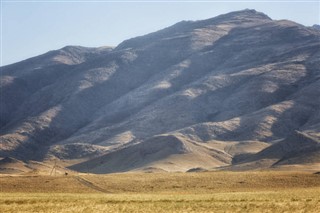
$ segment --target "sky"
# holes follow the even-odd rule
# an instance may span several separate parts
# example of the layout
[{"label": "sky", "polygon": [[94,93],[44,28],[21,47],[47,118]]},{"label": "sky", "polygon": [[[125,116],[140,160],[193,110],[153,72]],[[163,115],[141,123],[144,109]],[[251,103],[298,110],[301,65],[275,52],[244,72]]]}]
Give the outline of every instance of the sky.
[{"label": "sky", "polygon": [[219,1],[215,0],[197,1],[182,1],[178,0],[174,1],[166,0],[148,1],[144,0],[136,1],[111,1],[95,0],[91,1],[77,0],[46,0],[42,1],[36,0],[31,1],[25,0],[16,1],[14,0],[1,0],[1,44],[0,42],[1,56],[0,65],[3,66],[29,58],[55,49],[59,49],[68,45],[77,45],[89,47],[110,46],[115,46],[122,42],[123,40],[142,35],[162,29],[183,20],[198,20],[205,19],[229,12],[248,8],[257,10],[266,14],[273,19],[288,19],[310,27],[314,24],[320,24],[320,5],[319,0],[304,1],[292,0],[266,1],[268,0],[251,0],[243,1],[231,0]]}]

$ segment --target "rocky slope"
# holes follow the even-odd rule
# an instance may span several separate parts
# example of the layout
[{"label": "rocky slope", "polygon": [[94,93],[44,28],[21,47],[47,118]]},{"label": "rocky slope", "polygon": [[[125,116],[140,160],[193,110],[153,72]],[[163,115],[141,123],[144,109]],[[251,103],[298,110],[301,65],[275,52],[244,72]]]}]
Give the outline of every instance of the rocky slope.
[{"label": "rocky slope", "polygon": [[[55,157],[66,159],[85,158],[97,158],[73,167],[82,170],[84,163],[86,169],[98,173],[144,169],[150,167],[170,171],[185,171],[198,167],[209,169],[256,158],[250,158],[252,153],[256,153],[280,141],[298,131],[317,140],[320,140],[320,31],[286,20],[272,20],[267,15],[251,10],[243,10],[200,21],[184,21],[159,31],[147,35],[126,40],[114,48],[98,48],[68,47],[1,68],[1,103],[0,156],[9,156],[24,160],[43,160]],[[229,154],[229,147],[237,147],[240,151]],[[141,152],[152,153],[145,157]],[[188,163],[188,159],[194,159],[193,163]],[[297,154],[304,156],[303,150]]]}]

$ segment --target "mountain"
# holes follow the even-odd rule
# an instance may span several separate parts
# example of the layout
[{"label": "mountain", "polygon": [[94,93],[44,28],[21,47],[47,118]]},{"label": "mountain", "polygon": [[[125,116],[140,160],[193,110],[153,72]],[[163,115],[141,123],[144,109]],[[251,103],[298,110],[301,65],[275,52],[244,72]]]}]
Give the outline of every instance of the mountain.
[{"label": "mountain", "polygon": [[[138,170],[171,171],[187,171],[196,168],[203,170],[219,168],[235,167],[246,164],[246,168],[257,168],[252,164],[263,161],[265,153],[271,153],[278,149],[285,149],[276,156],[277,160],[283,159],[281,164],[289,164],[289,157],[297,164],[320,163],[317,157],[311,162],[303,160],[318,143],[312,143],[308,149],[299,148],[303,140],[286,140],[297,132],[316,141],[320,139],[320,31],[286,20],[273,20],[263,13],[246,9],[199,21],[183,21],[159,31],[124,41],[116,47],[87,48],[70,46],[14,64],[1,67],[1,88],[0,157],[12,157],[25,161],[31,160],[44,161],[57,158],[70,162],[70,168],[80,171],[102,173]],[[296,148],[288,150],[286,144],[291,144]],[[294,150],[296,154],[291,156],[290,150]],[[75,160],[79,160],[79,164],[74,164]]]},{"label": "mountain", "polygon": [[311,27],[317,30],[320,30],[320,25],[316,24],[315,24]]}]

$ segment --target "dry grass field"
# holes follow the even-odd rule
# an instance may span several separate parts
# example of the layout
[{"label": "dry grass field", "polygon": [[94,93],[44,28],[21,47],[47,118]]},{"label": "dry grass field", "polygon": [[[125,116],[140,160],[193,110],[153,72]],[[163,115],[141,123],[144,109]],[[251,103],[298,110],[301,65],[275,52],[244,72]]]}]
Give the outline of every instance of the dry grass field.
[{"label": "dry grass field", "polygon": [[320,175],[305,172],[273,171],[262,171],[260,172],[213,172],[191,173],[132,173],[101,175],[84,174],[63,176],[40,176],[35,175],[13,176],[4,175],[0,177],[1,192],[0,197],[0,212],[57,212],[61,213],[68,212],[175,212],[278,212],[320,212]]}]

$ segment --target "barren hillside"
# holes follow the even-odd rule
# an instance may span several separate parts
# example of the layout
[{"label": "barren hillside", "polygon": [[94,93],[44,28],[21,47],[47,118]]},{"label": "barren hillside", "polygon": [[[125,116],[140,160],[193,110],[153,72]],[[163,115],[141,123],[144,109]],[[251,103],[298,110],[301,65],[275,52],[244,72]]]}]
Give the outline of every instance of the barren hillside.
[{"label": "barren hillside", "polygon": [[193,168],[214,169],[225,167],[252,169],[292,164],[319,164],[320,116],[320,31],[314,28],[301,25],[288,20],[272,20],[265,14],[252,10],[242,10],[199,21],[183,21],[159,31],[127,40],[116,47],[90,48],[71,46],[7,66],[1,67],[1,80],[0,157],[13,157],[23,161],[33,160],[42,161],[56,158],[70,160],[80,159],[83,163],[70,167],[81,171],[104,173],[136,170],[169,171],[187,171]]}]

